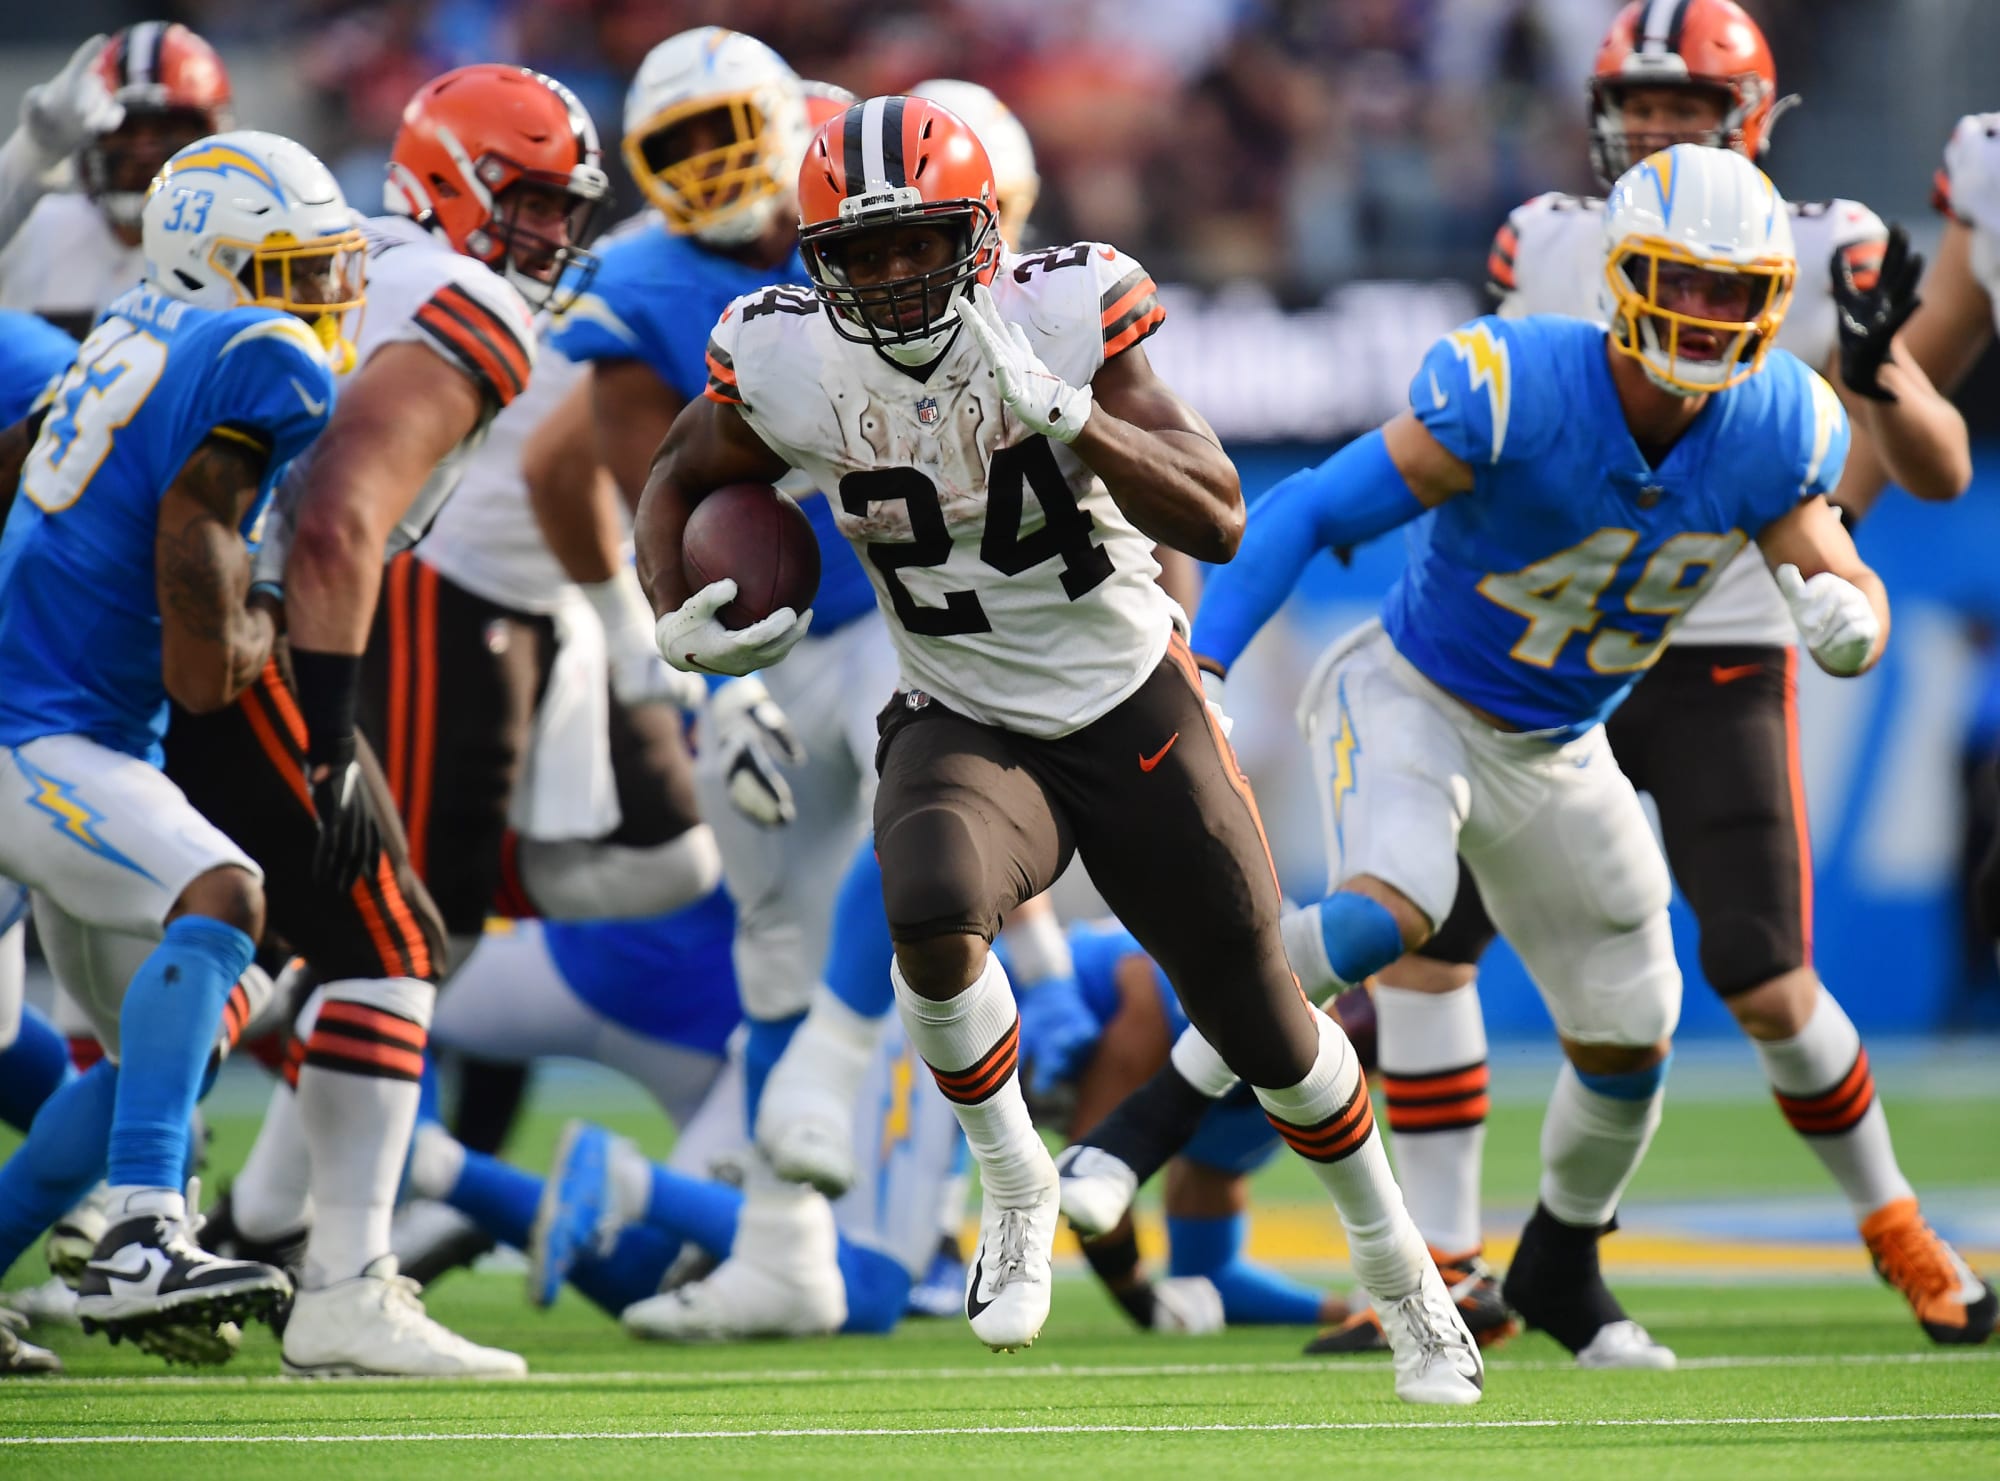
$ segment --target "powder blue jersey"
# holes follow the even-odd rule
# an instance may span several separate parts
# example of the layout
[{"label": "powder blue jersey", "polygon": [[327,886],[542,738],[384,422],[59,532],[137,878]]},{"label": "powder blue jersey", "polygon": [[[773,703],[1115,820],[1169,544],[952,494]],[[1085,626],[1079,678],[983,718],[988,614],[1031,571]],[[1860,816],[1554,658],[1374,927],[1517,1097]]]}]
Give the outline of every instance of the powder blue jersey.
[{"label": "powder blue jersey", "polygon": [[10,427],[28,415],[51,380],[62,373],[75,358],[79,347],[75,339],[36,315],[12,310],[0,310],[0,428]]},{"label": "powder blue jersey", "polygon": [[551,960],[573,993],[600,1014],[640,1036],[719,1056],[741,1016],[732,957],[736,917],[728,895],[719,889],[704,899],[669,914],[643,919],[544,923],[543,938]]},{"label": "powder blue jersey", "polygon": [[[778,268],[756,268],[702,247],[691,238],[672,234],[653,216],[615,236],[601,251],[601,264],[587,292],[564,315],[550,338],[555,348],[572,360],[633,359],[642,362],[686,403],[701,397],[708,383],[705,355],[711,329],[734,299],[774,284],[807,282],[806,270],[796,250]],[[824,635],[875,609],[874,592],[849,541],[837,530],[826,497],[815,492],[799,500],[819,539],[822,578],[813,602],[815,635]]]},{"label": "powder blue jersey", "polygon": [[158,505],[189,457],[216,429],[269,450],[263,486],[241,529],[250,534],[282,469],[324,427],[335,393],[322,346],[298,319],[268,308],[199,309],[142,285],[112,303],[55,392],[0,541],[0,744],[17,745],[44,735],[77,734],[158,765],[167,716],[154,566]]},{"label": "powder blue jersey", "polygon": [[1382,621],[1397,650],[1436,685],[1515,728],[1572,737],[1604,719],[1657,657],[1674,622],[1748,541],[1803,500],[1829,492],[1839,480],[1850,440],[1847,419],[1836,394],[1818,374],[1784,351],[1773,349],[1760,373],[1711,399],[1657,468],[1648,463],[1629,432],[1609,370],[1605,331],[1583,320],[1541,317],[1475,320],[1433,345],[1410,386],[1412,410],[1432,435],[1474,470],[1475,486],[1411,527],[1409,564],[1385,600]]}]

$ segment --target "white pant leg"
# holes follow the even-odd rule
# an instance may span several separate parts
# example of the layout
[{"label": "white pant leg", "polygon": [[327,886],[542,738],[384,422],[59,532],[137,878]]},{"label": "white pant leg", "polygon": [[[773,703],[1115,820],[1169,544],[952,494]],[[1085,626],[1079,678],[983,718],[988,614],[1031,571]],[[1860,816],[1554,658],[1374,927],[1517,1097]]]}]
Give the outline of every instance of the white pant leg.
[{"label": "white pant leg", "polygon": [[19,1035],[25,991],[25,954],[24,947],[25,927],[18,923],[0,932],[0,1052],[11,1047]]},{"label": "white pant leg", "polygon": [[732,1038],[732,1051],[721,1060],[716,1076],[693,1115],[678,1125],[676,1140],[666,1165],[679,1172],[706,1178],[714,1175],[717,1166],[742,1163],[750,1146],[744,1130],[744,1085],[739,1033]]},{"label": "white pant leg", "polygon": [[160,932],[136,933],[95,927],[66,912],[48,896],[37,891],[34,897],[34,913],[39,941],[62,991],[58,1000],[80,1012],[81,1022],[72,1021],[63,1028],[67,1037],[75,1038],[86,1032],[96,1038],[113,1061],[120,1059],[119,1025],[124,993],[132,978],[160,940]]},{"label": "white pant leg", "polygon": [[808,638],[783,662],[761,675],[808,753],[802,765],[784,769],[798,808],[790,825],[768,829],[751,822],[730,804],[721,759],[703,736],[696,749],[695,776],[701,808],[721,848],[725,878],[739,914],[735,959],[739,990],[748,1017],[770,1020],[805,1012],[819,976],[835,898],[853,851],[869,828],[874,786],[873,717],[894,690],[898,669],[880,616],[858,619],[825,638]]},{"label": "white pant leg", "polygon": [[940,1212],[957,1165],[960,1127],[950,1106],[897,1024],[878,1051],[859,1101],[854,1149],[858,1180],[833,1206],[840,1231],[851,1240],[879,1250],[902,1264],[916,1282],[928,1273],[940,1239]]},{"label": "white pant leg", "polygon": [[1301,693],[1297,716],[1314,762],[1328,862],[1328,893],[1349,879],[1366,874],[1395,887],[1439,926],[1449,913],[1456,892],[1458,835],[1472,805],[1469,765],[1462,736],[1434,697],[1411,691],[1395,671],[1393,649],[1378,623],[1371,622],[1335,643],[1322,658]]}]

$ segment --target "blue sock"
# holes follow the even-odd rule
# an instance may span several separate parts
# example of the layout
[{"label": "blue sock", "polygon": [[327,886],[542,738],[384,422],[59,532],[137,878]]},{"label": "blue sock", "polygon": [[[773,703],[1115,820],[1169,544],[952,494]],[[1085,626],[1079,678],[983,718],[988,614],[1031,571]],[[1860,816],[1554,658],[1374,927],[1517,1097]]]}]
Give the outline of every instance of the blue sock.
[{"label": "blue sock", "polygon": [[13,1264],[57,1218],[80,1200],[103,1175],[116,1095],[118,1067],[104,1059],[87,1072],[69,1079],[44,1102],[22,1143],[0,1170],[0,1273]]},{"label": "blue sock", "polygon": [[489,1155],[466,1148],[461,1172],[445,1202],[465,1215],[490,1236],[517,1249],[525,1249],[541,1196],[544,1180]]},{"label": "blue sock", "polygon": [[726,1184],[685,1174],[655,1163],[646,1220],[649,1225],[697,1245],[719,1259],[727,1258],[734,1241],[738,1217],[744,1197],[740,1190]]},{"label": "blue sock", "polygon": [[630,1304],[658,1294],[662,1280],[683,1246],[683,1240],[649,1223],[626,1226],[611,1254],[604,1257],[580,1256],[570,1271],[569,1284],[616,1318]]},{"label": "blue sock", "polygon": [[802,1012],[785,1018],[772,1020],[748,1019],[744,1050],[746,1129],[754,1129],[757,1110],[769,1076],[806,1014]]},{"label": "blue sock", "polygon": [[846,1333],[881,1334],[891,1331],[906,1310],[912,1279],[900,1262],[876,1250],[853,1244],[844,1237],[839,1240],[838,1259],[848,1304],[848,1316],[841,1330]]},{"label": "blue sock", "polygon": [[160,943],[140,966],[126,992],[120,1015],[120,1039],[123,1052],[110,1137],[108,1179],[111,1185],[178,1189],[186,1158],[189,1121],[197,1100],[229,990],[254,957],[254,943],[246,933],[215,919],[189,915],[169,923]]},{"label": "blue sock", "polygon": [[1242,1257],[1248,1226],[1248,1216],[1240,1214],[1218,1218],[1167,1217],[1171,1276],[1205,1276],[1215,1285],[1223,1300],[1226,1319],[1230,1325],[1314,1325],[1319,1320],[1321,1293]]},{"label": "blue sock", "polygon": [[37,1008],[23,1003],[18,1034],[13,1044],[0,1053],[0,1120],[19,1131],[26,1132],[42,1104],[73,1075],[66,1040]]},{"label": "blue sock", "polygon": [[858,1014],[872,1018],[884,1018],[894,1005],[890,970],[894,952],[883,904],[881,871],[871,836],[862,842],[840,887],[828,940],[824,971],[826,984],[837,998]]}]

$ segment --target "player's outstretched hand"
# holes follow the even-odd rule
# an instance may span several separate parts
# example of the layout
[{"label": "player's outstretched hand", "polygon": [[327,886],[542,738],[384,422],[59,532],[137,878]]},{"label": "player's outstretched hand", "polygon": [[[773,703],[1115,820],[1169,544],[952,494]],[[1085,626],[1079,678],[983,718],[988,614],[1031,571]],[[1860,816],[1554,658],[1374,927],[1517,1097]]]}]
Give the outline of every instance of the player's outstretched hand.
[{"label": "player's outstretched hand", "polygon": [[808,632],[813,612],[797,613],[791,608],[782,608],[757,623],[741,629],[725,628],[715,615],[738,595],[735,581],[725,578],[692,594],[679,608],[660,617],[655,627],[655,641],[661,657],[674,667],[687,672],[743,676],[779,662]]},{"label": "player's outstretched hand", "polygon": [[124,119],[124,106],[114,100],[95,71],[95,64],[108,39],[101,32],[81,44],[56,76],[27,90],[21,107],[20,120],[39,153],[52,164],[70,156],[96,136],[117,129]]},{"label": "player's outstretched hand", "polygon": [[1880,402],[1895,403],[1897,396],[1879,383],[1879,373],[1890,354],[1892,340],[1920,303],[1917,289],[1925,259],[1911,251],[1907,232],[1899,225],[1891,226],[1879,272],[1867,288],[1861,286],[1844,254],[1836,257],[1833,277],[1840,345],[1841,374],[1850,391]]},{"label": "player's outstretched hand", "polygon": [[1863,668],[1881,634],[1881,625],[1871,604],[1860,588],[1833,572],[1822,572],[1806,581],[1796,565],[1787,563],[1776,568],[1775,579],[1789,606],[1796,625],[1809,650],[1824,669],[1837,675],[1853,675]]},{"label": "player's outstretched hand", "polygon": [[1100,1026],[1087,1007],[1075,976],[1051,977],[1020,992],[1020,1058],[1030,1066],[1029,1093],[1041,1098],[1080,1073],[1100,1036]]},{"label": "player's outstretched hand", "polygon": [[737,810],[760,826],[773,827],[790,824],[796,817],[795,797],[780,765],[800,766],[807,756],[783,712],[760,679],[752,675],[734,680],[717,688],[706,716],[706,738],[723,766],[730,801]]},{"label": "player's outstretched hand", "polygon": [[970,296],[958,298],[954,308],[995,378],[998,390],[1016,417],[1033,431],[1065,443],[1073,442],[1089,418],[1094,404],[1090,387],[1072,387],[1047,367],[1035,353],[1022,326],[1004,320],[989,288],[983,283],[973,285]]},{"label": "player's outstretched hand", "polygon": [[320,829],[313,864],[314,879],[345,894],[373,868],[381,848],[381,839],[351,735],[343,748],[345,756],[336,755],[316,780],[309,774],[310,793]]}]

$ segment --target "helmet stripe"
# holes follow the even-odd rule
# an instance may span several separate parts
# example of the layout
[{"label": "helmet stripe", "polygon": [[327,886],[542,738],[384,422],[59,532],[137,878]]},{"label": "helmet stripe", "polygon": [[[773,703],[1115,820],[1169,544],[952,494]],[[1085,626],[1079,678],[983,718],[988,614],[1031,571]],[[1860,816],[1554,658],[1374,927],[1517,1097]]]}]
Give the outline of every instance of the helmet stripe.
[{"label": "helmet stripe", "polygon": [[888,182],[884,154],[884,136],[883,117],[887,99],[880,97],[868,99],[863,105],[862,146],[865,186],[870,192],[881,188]]},{"label": "helmet stripe", "polygon": [[160,44],[167,24],[160,21],[147,21],[131,27],[127,58],[127,82],[142,84],[157,84]]},{"label": "helmet stripe", "polygon": [[1678,53],[1686,16],[1692,0],[1649,0],[1642,18],[1639,51],[1652,54]]},{"label": "helmet stripe", "polygon": [[113,67],[115,82],[114,91],[123,88],[129,80],[128,65],[132,28],[128,27],[119,31],[114,38]]},{"label": "helmet stripe", "polygon": [[866,107],[857,104],[846,112],[843,128],[843,193],[849,195],[863,194],[865,190],[865,177],[862,142]]},{"label": "helmet stripe", "polygon": [[907,183],[903,146],[905,98],[897,96],[887,99],[882,114],[882,136],[881,141],[884,172],[883,177],[890,186],[900,187]]}]

